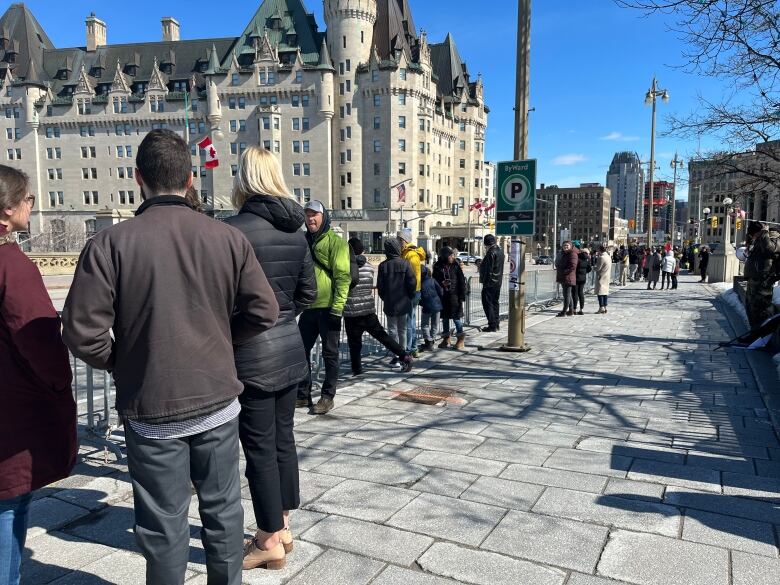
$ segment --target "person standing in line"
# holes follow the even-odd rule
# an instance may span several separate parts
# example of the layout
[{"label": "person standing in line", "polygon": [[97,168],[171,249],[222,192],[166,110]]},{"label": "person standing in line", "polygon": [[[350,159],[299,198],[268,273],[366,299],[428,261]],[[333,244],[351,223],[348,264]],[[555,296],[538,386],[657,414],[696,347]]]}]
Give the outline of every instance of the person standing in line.
[{"label": "person standing in line", "polygon": [[647,263],[648,277],[647,275],[648,284],[647,289],[650,290],[652,284],[652,289],[655,290],[659,280],[662,264],[662,259],[659,250],[651,250],[651,251],[647,258]]},{"label": "person standing in line", "polygon": [[411,307],[407,317],[407,323],[406,327],[407,335],[406,351],[414,357],[417,357],[417,308],[420,302],[421,292],[421,266],[425,263],[427,255],[425,251],[422,247],[416,246],[412,243],[413,237],[411,228],[404,228],[398,232],[398,238],[402,248],[401,257],[409,263],[414,273],[416,281],[416,288],[415,293],[411,301]]},{"label": "person standing in line", "polygon": [[705,246],[702,246],[698,254],[699,264],[700,273],[701,277],[700,283],[705,283],[707,279],[707,272],[710,255],[709,249]]},{"label": "person standing in line", "polygon": [[234,343],[236,370],[245,389],[240,397],[239,434],[246,461],[246,472],[257,528],[256,535],[245,545],[243,566],[245,570],[260,567],[279,570],[285,566],[285,554],[293,550],[293,538],[289,523],[289,511],[300,506],[298,463],[293,427],[297,387],[307,374],[307,360],[295,317],[316,299],[317,289],[312,258],[302,229],[305,217],[302,207],[292,199],[277,159],[272,153],[258,146],[250,146],[241,157],[232,196],[232,204],[239,213],[225,221],[246,235],[272,288],[279,307],[279,317],[274,327],[246,341]]},{"label": "person standing in line", "polygon": [[419,350],[424,351],[434,351],[434,341],[438,332],[439,326],[440,313],[443,308],[443,302],[444,292],[441,286],[432,276],[430,271],[427,266],[422,266],[421,271],[422,280],[421,295],[422,319],[422,330],[424,338],[424,343]]},{"label": "person standing in line", "polygon": [[629,266],[630,259],[627,251],[625,245],[621,245],[618,252],[618,257],[620,264],[619,266],[620,270],[619,276],[618,285],[622,287],[627,285]]},{"label": "person standing in line", "polygon": [[373,292],[374,286],[374,270],[363,254],[364,246],[361,240],[357,238],[352,238],[347,242],[355,256],[359,270],[359,283],[350,292],[344,310],[344,319],[351,361],[352,374],[357,377],[363,373],[362,364],[362,335],[367,332],[394,354],[401,364],[402,371],[407,372],[412,369],[413,359],[397,341],[391,337],[381,324],[376,313],[376,304]]},{"label": "person standing in line", "polygon": [[[317,286],[317,297],[314,303],[301,314],[298,325],[310,369],[310,354],[319,335],[322,346],[322,356],[325,368],[325,378],[321,388],[321,396],[317,404],[313,406],[312,413],[320,415],[325,414],[333,408],[337,388],[340,364],[339,350],[343,311],[352,283],[351,260],[347,242],[331,229],[330,216],[323,203],[317,200],[312,200],[303,207],[306,217],[306,237],[314,263]],[[310,375],[299,385],[296,408],[312,408],[312,380]]]},{"label": "person standing in line", "polygon": [[128,464],[134,495],[136,541],[147,562],[146,584],[182,585],[188,565],[190,532],[187,514],[194,484],[198,499],[209,584],[238,585],[242,579],[243,512],[239,474],[239,396],[245,388],[236,375],[233,346],[273,328],[280,313],[276,297],[248,241],[239,230],[192,210],[184,199],[192,181],[190,146],[171,130],[153,130],[144,137],[137,152],[135,176],[143,201],[134,218],[98,232],[83,249],[63,311],[63,339],[74,355],[96,369],[113,371],[116,388],[116,408],[124,421]]},{"label": "person standing in line", "polygon": [[556,317],[573,316],[573,298],[576,287],[576,275],[579,258],[577,252],[570,241],[565,241],[562,245],[561,258],[557,266],[556,282],[562,286],[563,300],[563,310]]},{"label": "person standing in line", "polygon": [[643,251],[642,260],[642,267],[641,265],[642,273],[642,281],[648,281],[649,271],[649,263],[651,255],[651,252],[649,248],[645,248]]},{"label": "person standing in line", "polygon": [[[587,275],[592,271],[591,262],[591,257],[587,248],[578,251],[578,262],[576,272],[576,286],[573,292],[573,296],[572,309],[573,313],[580,315],[584,315],[585,289],[587,282]],[[579,303],[579,312],[578,310]]]},{"label": "person standing in line", "polygon": [[599,308],[597,314],[606,314],[608,309],[608,297],[610,293],[610,287],[612,267],[612,259],[605,245],[600,245],[599,250],[596,271],[596,282],[594,291],[598,298]]},{"label": "person standing in line", "polygon": [[68,476],[74,466],[78,449],[76,408],[71,389],[72,376],[67,349],[62,342],[60,320],[53,306],[38,269],[19,247],[12,233],[27,230],[31,211],[36,204],[29,178],[24,172],[0,164],[0,371],[3,379],[0,385],[0,534],[0,585],[18,585],[29,518],[29,509],[35,491]]},{"label": "person standing in line", "polygon": [[[383,302],[383,311],[387,318],[389,335],[396,340],[402,348],[406,348],[408,317],[412,302],[416,296],[416,280],[413,268],[408,261],[401,257],[401,241],[392,237],[385,241],[385,249],[386,259],[378,266],[377,285],[377,291]],[[391,362],[391,366],[403,365],[396,356]]]},{"label": "person standing in line", "polygon": [[780,233],[774,230],[770,231],[766,225],[757,221],[750,221],[747,230],[747,235],[750,245],[744,271],[747,281],[746,304],[746,310],[751,327],[757,327],[774,315],[773,296],[774,284],[780,275],[778,264],[780,260]]},{"label": "person standing in line", "polygon": [[634,243],[628,247],[629,265],[629,280],[634,283],[637,279],[637,272],[639,265],[639,252],[637,247]]},{"label": "person standing in line", "polygon": [[494,234],[489,234],[484,237],[484,243],[487,248],[485,255],[479,267],[479,279],[482,286],[481,297],[483,308],[489,325],[480,330],[484,332],[495,332],[499,331],[500,314],[499,305],[500,292],[503,281],[503,273],[505,260],[503,252],[496,242]]},{"label": "person standing in line", "polygon": [[677,261],[672,250],[668,250],[663,258],[661,268],[662,272],[661,287],[663,291],[666,285],[667,290],[672,288],[676,269],[677,269]]},{"label": "person standing in line", "polygon": [[456,262],[452,249],[445,246],[440,251],[438,259],[433,269],[433,277],[440,285],[444,293],[441,315],[442,323],[442,340],[438,347],[444,349],[450,347],[451,330],[450,325],[450,319],[454,322],[457,338],[455,349],[465,349],[465,334],[462,323],[463,309],[466,293],[466,280],[460,265]]}]

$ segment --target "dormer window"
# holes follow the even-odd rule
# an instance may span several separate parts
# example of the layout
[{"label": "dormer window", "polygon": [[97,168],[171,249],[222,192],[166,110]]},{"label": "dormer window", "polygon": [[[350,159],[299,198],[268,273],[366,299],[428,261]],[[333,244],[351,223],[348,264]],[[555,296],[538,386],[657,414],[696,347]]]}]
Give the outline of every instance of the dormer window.
[{"label": "dormer window", "polygon": [[281,28],[282,20],[280,15],[276,14],[269,19],[269,27],[273,30],[278,30]]},{"label": "dormer window", "polygon": [[125,73],[130,76],[134,78],[137,74],[137,72],[138,66],[134,64],[128,64],[125,68]]},{"label": "dormer window", "polygon": [[297,44],[297,33],[293,30],[289,31],[288,31],[286,36],[287,40],[287,44],[290,46],[296,46]]},{"label": "dormer window", "polygon": [[165,74],[170,76],[173,72],[173,65],[170,63],[162,63],[160,67],[160,71]]},{"label": "dormer window", "polygon": [[199,72],[203,73],[207,70],[208,66],[208,62],[207,62],[204,61],[200,62],[198,66]]},{"label": "dormer window", "polygon": [[64,69],[59,69],[56,75],[56,78],[60,80],[67,80],[69,77],[70,72],[68,70]]}]

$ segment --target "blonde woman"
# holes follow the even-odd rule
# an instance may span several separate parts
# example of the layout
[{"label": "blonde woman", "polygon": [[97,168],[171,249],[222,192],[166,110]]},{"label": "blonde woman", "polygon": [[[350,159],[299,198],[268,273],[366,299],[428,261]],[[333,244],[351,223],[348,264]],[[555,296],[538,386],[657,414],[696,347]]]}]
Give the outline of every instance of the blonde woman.
[{"label": "blonde woman", "polygon": [[285,564],[285,554],[292,551],[293,543],[289,526],[288,511],[299,507],[298,463],[293,432],[293,422],[297,386],[308,374],[307,360],[295,317],[317,297],[313,263],[302,228],[305,217],[302,207],[291,198],[278,161],[271,152],[253,145],[241,157],[232,197],[234,207],[240,212],[226,222],[245,233],[274,291],[281,312],[275,327],[248,341],[234,346],[236,369],[245,389],[240,398],[239,434],[247,463],[246,472],[258,529],[256,535],[245,547],[244,569],[258,568],[281,569]]}]

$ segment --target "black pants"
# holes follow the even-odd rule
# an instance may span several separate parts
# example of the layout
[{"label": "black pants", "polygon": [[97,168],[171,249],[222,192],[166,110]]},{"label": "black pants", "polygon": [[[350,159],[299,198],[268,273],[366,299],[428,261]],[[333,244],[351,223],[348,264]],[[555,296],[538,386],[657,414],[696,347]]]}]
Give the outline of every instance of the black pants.
[{"label": "black pants", "polygon": [[481,293],[481,298],[484,311],[490,328],[498,329],[500,320],[499,301],[501,287],[487,286],[483,286]]},{"label": "black pants", "polygon": [[672,289],[675,290],[678,288],[678,278],[677,273],[672,273],[671,277],[672,283]]},{"label": "black pants", "polygon": [[276,392],[265,392],[257,390],[245,390],[240,399],[242,408],[239,419],[239,433],[247,464],[245,474],[252,499],[256,522],[259,530],[270,533],[283,529],[283,511],[297,509],[300,504],[298,462],[293,429],[297,384]]},{"label": "black pants", "polygon": [[403,358],[406,353],[396,340],[391,337],[378,320],[376,313],[372,313],[367,315],[355,317],[345,317],[344,321],[350,354],[352,373],[359,373],[362,369],[362,362],[361,358],[362,350],[362,337],[364,332],[368,332],[373,337],[399,358]]},{"label": "black pants", "polygon": [[578,301],[580,311],[584,310],[585,293],[585,289],[586,283],[577,283],[576,288],[572,290],[573,299],[572,308],[573,306],[573,311],[577,311]]},{"label": "black pants", "polygon": [[574,292],[577,285],[566,284],[562,284],[563,298],[563,312],[565,313],[573,310],[573,302]]},{"label": "black pants", "polygon": [[773,296],[773,282],[764,282],[752,279],[747,281],[746,302],[746,311],[751,327],[757,327],[774,315],[774,307],[772,302]]},{"label": "black pants", "polygon": [[[310,353],[319,335],[322,345],[322,355],[325,368],[325,378],[321,390],[321,397],[331,399],[335,397],[339,371],[339,353],[340,331],[330,331],[328,327],[330,308],[304,310],[299,319],[299,328],[308,362],[310,363]],[[298,399],[311,401],[312,385],[311,375],[298,386]]]},{"label": "black pants", "polygon": [[191,484],[195,487],[199,501],[199,510],[202,523],[201,537],[205,551],[209,585],[240,585],[242,576],[243,518],[239,472],[238,418],[214,429],[193,436],[176,439],[147,439],[134,432],[129,424],[125,424],[125,431],[128,465],[132,481],[135,511],[135,539],[147,563],[146,581],[148,585],[183,585],[190,551],[188,511],[191,499]]},{"label": "black pants", "polygon": [[702,282],[706,281],[707,277],[707,271],[708,265],[706,264],[701,264],[700,266],[700,270],[701,280]]},{"label": "black pants", "polygon": [[673,273],[669,272],[662,272],[661,289],[664,289],[665,285],[668,288],[672,288],[673,282]]}]

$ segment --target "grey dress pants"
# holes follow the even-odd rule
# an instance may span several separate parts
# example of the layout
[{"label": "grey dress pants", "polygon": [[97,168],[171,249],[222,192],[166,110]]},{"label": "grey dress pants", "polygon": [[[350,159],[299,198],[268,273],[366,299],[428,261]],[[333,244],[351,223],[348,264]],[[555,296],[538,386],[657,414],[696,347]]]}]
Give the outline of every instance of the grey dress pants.
[{"label": "grey dress pants", "polygon": [[128,463],[134,494],[136,541],[147,563],[146,585],[183,585],[190,553],[190,530],[188,514],[193,485],[198,495],[200,516],[202,524],[201,535],[206,557],[208,585],[240,585],[242,576],[243,538],[243,511],[240,491],[238,418],[214,429],[191,436],[175,439],[147,439],[134,432],[129,424],[125,424]]}]

